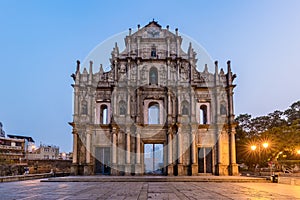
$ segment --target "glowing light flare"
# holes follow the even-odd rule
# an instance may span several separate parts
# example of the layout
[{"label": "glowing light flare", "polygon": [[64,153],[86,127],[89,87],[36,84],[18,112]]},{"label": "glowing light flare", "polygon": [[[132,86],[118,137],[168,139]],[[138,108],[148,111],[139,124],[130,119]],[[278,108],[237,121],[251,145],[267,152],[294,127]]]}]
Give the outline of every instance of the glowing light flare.
[{"label": "glowing light flare", "polygon": [[263,147],[266,148],[268,148],[269,145],[266,141],[264,144],[263,142]]},{"label": "glowing light flare", "polygon": [[252,145],[251,148],[252,151],[256,150],[257,146],[256,145]]}]

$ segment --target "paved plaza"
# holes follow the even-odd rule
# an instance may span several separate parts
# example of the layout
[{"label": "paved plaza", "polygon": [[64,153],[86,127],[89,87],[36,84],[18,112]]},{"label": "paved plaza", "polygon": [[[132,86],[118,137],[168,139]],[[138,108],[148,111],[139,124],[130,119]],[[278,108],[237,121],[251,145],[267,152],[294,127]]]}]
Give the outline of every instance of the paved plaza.
[{"label": "paved plaza", "polygon": [[296,186],[272,183],[233,183],[225,182],[221,183],[211,182],[40,182],[40,180],[31,180],[27,181],[12,182],[4,183],[0,183],[0,199],[6,200],[15,199],[21,200],[28,199],[33,199],[37,200],[42,199],[57,199],[61,200],[74,199],[108,199],[123,200],[146,199],[169,199],[173,200],[178,199],[248,199],[300,199],[300,186]]}]

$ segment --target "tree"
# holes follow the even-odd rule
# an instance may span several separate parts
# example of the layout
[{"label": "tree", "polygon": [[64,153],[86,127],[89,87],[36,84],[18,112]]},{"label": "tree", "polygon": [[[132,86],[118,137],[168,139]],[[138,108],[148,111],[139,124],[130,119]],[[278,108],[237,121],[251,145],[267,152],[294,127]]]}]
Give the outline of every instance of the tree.
[{"label": "tree", "polygon": [[291,105],[288,109],[282,112],[282,111],[277,110],[265,116],[260,116],[252,119],[250,114],[242,114],[235,118],[238,124],[236,128],[237,163],[244,163],[252,167],[254,163],[258,163],[257,156],[254,152],[249,149],[252,144],[261,145],[264,141],[268,141],[270,145],[268,148],[264,149],[260,147],[261,153],[260,151],[259,160],[261,165],[266,165],[268,161],[272,160],[283,159],[283,154],[287,160],[295,157],[295,149],[300,148],[300,100]]},{"label": "tree", "polygon": [[240,115],[235,119],[238,124],[238,125],[236,128],[237,135],[236,133],[237,139],[236,137],[237,141],[239,139],[244,139],[245,137],[249,137],[249,135],[251,128],[251,115],[247,114],[242,114]]},{"label": "tree", "polygon": [[299,120],[300,118],[300,101],[298,101],[294,103],[285,111],[284,112],[284,113],[287,118],[287,122],[291,124],[292,123],[294,122],[292,121]]}]

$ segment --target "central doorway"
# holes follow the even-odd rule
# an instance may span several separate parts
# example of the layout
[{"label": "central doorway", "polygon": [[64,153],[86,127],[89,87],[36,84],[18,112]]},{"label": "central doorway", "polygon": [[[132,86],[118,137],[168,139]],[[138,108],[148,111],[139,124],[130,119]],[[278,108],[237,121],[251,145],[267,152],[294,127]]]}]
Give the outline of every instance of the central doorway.
[{"label": "central doorway", "polygon": [[159,175],[163,174],[164,170],[163,171],[164,166],[163,151],[163,144],[145,144],[144,147],[144,158],[145,170],[145,174]]},{"label": "central doorway", "polygon": [[213,168],[212,161],[212,148],[210,147],[201,147],[203,148],[198,148],[198,173],[212,173]]},{"label": "central doorway", "polygon": [[110,169],[110,148],[108,147],[96,147],[95,150],[95,174],[109,175],[111,170]]}]

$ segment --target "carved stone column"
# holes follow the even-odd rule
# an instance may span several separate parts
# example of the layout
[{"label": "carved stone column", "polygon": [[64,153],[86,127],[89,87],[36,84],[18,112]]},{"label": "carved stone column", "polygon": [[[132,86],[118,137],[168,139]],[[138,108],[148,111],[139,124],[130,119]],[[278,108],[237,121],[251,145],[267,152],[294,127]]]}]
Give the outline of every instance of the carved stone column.
[{"label": "carved stone column", "polygon": [[125,171],[125,175],[129,175],[131,174],[130,153],[130,136],[131,136],[129,131],[127,131],[126,136],[126,158]]},{"label": "carved stone column", "polygon": [[131,107],[130,102],[131,104],[131,100],[130,91],[129,90],[125,91],[127,92],[127,106],[126,113],[129,117],[131,110],[130,109]]},{"label": "carved stone column", "polygon": [[168,164],[172,164],[173,163],[172,156],[172,134],[170,133],[168,133]]},{"label": "carved stone column", "polygon": [[117,81],[118,79],[118,64],[117,60],[114,60],[114,80]]},{"label": "carved stone column", "polygon": [[79,113],[79,89],[77,85],[75,85],[74,88],[74,117],[73,121],[76,122],[77,122]]},{"label": "carved stone column", "polygon": [[168,36],[167,41],[167,57],[170,57],[170,39]]},{"label": "carved stone column", "polygon": [[168,92],[168,115],[172,115],[172,109],[171,96],[171,92]]},{"label": "carved stone column", "polygon": [[173,163],[173,147],[172,143],[173,145],[172,136],[172,131],[169,130],[168,135],[168,161],[167,174],[170,175],[174,175],[173,168],[174,168]]},{"label": "carved stone column", "polygon": [[183,146],[182,141],[183,139],[181,130],[181,126],[179,125],[178,129],[177,138],[177,150],[178,148],[177,153],[178,151],[177,159],[178,157],[177,172],[178,176],[182,175],[186,175],[184,174],[183,161],[183,157],[182,159],[183,154],[182,150]]},{"label": "carved stone column", "polygon": [[195,164],[196,162],[196,154],[195,139],[195,133],[196,132],[192,131],[191,138],[191,160],[192,164]]},{"label": "carved stone column", "polygon": [[117,137],[115,132],[113,132],[113,138],[112,153],[112,163],[115,164],[117,163],[117,145],[116,147],[117,143]]},{"label": "carved stone column", "polygon": [[[116,91],[114,96],[113,97],[113,104],[112,102],[113,106],[112,104],[113,108],[118,108],[117,101],[117,95],[115,95],[119,93],[117,92],[119,92],[117,87],[116,86],[115,91]],[[113,114],[116,115],[117,115],[117,110],[119,109],[113,109]]]},{"label": "carved stone column", "polygon": [[138,175],[142,175],[142,171],[141,156],[141,143],[140,132],[139,128],[137,128],[136,137],[136,157],[135,170],[135,174]]},{"label": "carved stone column", "polygon": [[86,136],[86,163],[89,164],[90,162],[90,158],[91,144],[91,135],[89,131]]},{"label": "carved stone column", "polygon": [[140,155],[141,157],[140,148],[140,134],[139,131],[136,135],[136,163],[139,164],[140,164]]},{"label": "carved stone column", "polygon": [[196,140],[195,142],[196,137],[196,133],[195,133],[196,131],[194,126],[192,126],[191,134],[190,136],[191,142],[190,140],[191,144],[191,173],[193,176],[198,174],[198,164],[196,156],[197,155],[196,144]]},{"label": "carved stone column", "polygon": [[171,93],[172,92],[168,91],[167,102],[168,102],[168,106],[167,121],[168,123],[172,123],[172,118],[173,110],[174,110],[172,106],[173,104],[172,105]]},{"label": "carved stone column", "polygon": [[237,175],[239,174],[238,169],[238,165],[236,163],[236,153],[235,136],[235,130],[233,127],[230,134],[230,155],[231,157],[230,162],[231,160],[230,167],[230,175]]},{"label": "carved stone column", "polygon": [[77,131],[73,130],[73,159],[72,163],[75,164],[79,163],[78,162],[77,157],[77,143],[78,145],[77,141],[78,137]]},{"label": "carved stone column", "polygon": [[235,139],[235,134],[236,133],[232,132],[231,131],[230,136],[231,152],[231,162],[232,164],[236,164],[236,154]]},{"label": "carved stone column", "polygon": [[117,129],[114,127],[113,126],[112,133],[112,159],[111,174],[114,175],[118,175],[119,171],[119,167],[117,163]]},{"label": "carved stone column", "polygon": [[216,172],[217,175],[222,175],[220,176],[228,175],[228,164],[224,164],[222,159],[223,149],[224,148],[226,147],[223,147],[223,135],[221,134],[223,134],[221,130],[220,131],[220,132],[218,136],[218,160]]},{"label": "carved stone column", "polygon": [[182,133],[180,131],[182,130],[178,131],[177,137],[178,143],[178,163],[181,164],[182,164]]},{"label": "carved stone column", "polygon": [[167,85],[171,84],[170,83],[171,78],[170,71],[170,62],[168,59],[167,63],[167,67],[166,65],[167,69]]},{"label": "carved stone column", "polygon": [[130,134],[131,133],[127,132],[126,137],[126,163],[129,164],[130,164]]},{"label": "carved stone column", "polygon": [[93,120],[95,115],[93,111],[93,101],[94,97],[92,88],[89,88],[90,92],[89,99],[88,107],[88,111],[89,119],[90,123],[92,123],[96,120]]},{"label": "carved stone column", "polygon": [[[191,122],[194,123],[196,122],[196,106],[195,97],[195,93],[193,89],[191,88],[190,94],[191,96],[190,100],[191,102],[191,113],[190,111],[191,115]],[[199,109],[198,107],[197,109]]]},{"label": "carved stone column", "polygon": [[92,165],[90,163],[91,159],[90,161],[91,157],[90,153],[91,151],[91,135],[90,131],[87,131],[86,136],[86,162],[84,166],[84,175],[91,175],[92,173]]},{"label": "carved stone column", "polygon": [[140,57],[140,37],[137,37],[137,57]]},{"label": "carved stone column", "polygon": [[218,135],[218,157],[217,162],[218,164],[222,164],[222,135],[220,132]]},{"label": "carved stone column", "polygon": [[78,160],[77,153],[78,145],[77,147],[78,143],[77,141],[78,139],[78,135],[77,131],[73,128],[73,133],[72,131],[73,137],[73,158],[72,163],[71,170],[70,174],[73,175],[78,175]]}]

